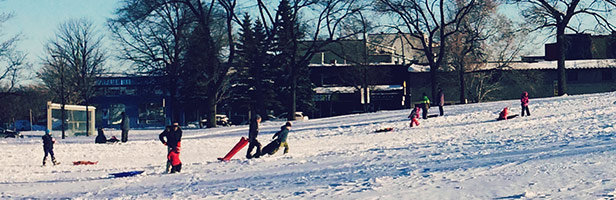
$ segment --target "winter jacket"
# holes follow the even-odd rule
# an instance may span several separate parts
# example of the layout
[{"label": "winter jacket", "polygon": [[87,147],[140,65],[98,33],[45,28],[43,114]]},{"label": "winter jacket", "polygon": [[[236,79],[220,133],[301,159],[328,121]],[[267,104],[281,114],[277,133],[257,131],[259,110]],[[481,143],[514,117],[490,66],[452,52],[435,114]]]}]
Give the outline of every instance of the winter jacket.
[{"label": "winter jacket", "polygon": [[508,108],[506,107],[500,112],[499,117],[499,119],[505,119],[506,121],[508,113]]},{"label": "winter jacket", "polygon": [[421,101],[419,102],[423,104],[428,104],[429,106],[430,102],[430,101],[428,97],[427,96],[423,96]]},{"label": "winter jacket", "polygon": [[259,123],[255,120],[257,119],[253,119],[250,124],[249,127],[249,140],[251,141],[256,139],[258,135],[259,131]]},{"label": "winter jacket", "polygon": [[107,141],[107,140],[104,134],[103,134],[99,132],[99,133],[95,139],[95,143],[106,143]]},{"label": "winter jacket", "polygon": [[277,137],[278,137],[277,140],[281,143],[283,143],[287,141],[287,136],[289,132],[289,128],[288,130],[287,126],[282,126],[280,131],[277,132],[273,137],[273,139]]},{"label": "winter jacket", "polygon": [[437,100],[439,100],[438,105],[440,106],[444,106],[444,93],[441,91],[440,90],[437,94],[437,95],[439,99]]},{"label": "winter jacket", "polygon": [[121,129],[124,130],[128,130],[130,129],[130,125],[128,124],[130,124],[129,117],[125,114],[122,119],[121,122]]},{"label": "winter jacket", "polygon": [[524,92],[523,94],[522,92],[521,99],[521,105],[526,107],[527,105],[528,107],[529,101],[528,92]]},{"label": "winter jacket", "polygon": [[48,134],[44,134],[46,135],[42,136],[43,143],[44,149],[53,149],[53,144],[55,143],[55,139],[50,135]]},{"label": "winter jacket", "polygon": [[179,158],[179,152],[174,151],[170,151],[168,155],[168,160],[172,161],[171,162],[172,167],[173,166],[177,166],[177,165],[181,164],[181,162]]},{"label": "winter jacket", "polygon": [[[178,128],[177,126],[177,130],[174,131],[174,127],[172,126],[168,126],[160,135],[159,133],[159,138],[162,143],[173,149],[177,149],[179,141],[181,143],[182,131],[179,126]],[[167,139],[165,142],[165,138]]]},{"label": "winter jacket", "polygon": [[413,118],[417,118],[421,117],[419,115],[419,107],[415,107],[412,111],[408,117],[408,118],[413,119]]}]

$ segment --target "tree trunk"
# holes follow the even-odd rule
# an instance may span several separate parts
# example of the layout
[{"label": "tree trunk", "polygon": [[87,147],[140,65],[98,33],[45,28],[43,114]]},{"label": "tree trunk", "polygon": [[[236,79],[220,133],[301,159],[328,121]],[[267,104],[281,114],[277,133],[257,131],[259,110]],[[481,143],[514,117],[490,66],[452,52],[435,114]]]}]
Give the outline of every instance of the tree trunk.
[{"label": "tree trunk", "polygon": [[435,100],[436,97],[435,97],[437,89],[437,75],[438,65],[434,64],[437,66],[435,67],[431,67],[430,74],[431,88],[431,92],[432,100]]},{"label": "tree trunk", "polygon": [[216,94],[217,93],[209,91],[211,92],[208,92],[206,101],[207,115],[207,125],[206,123],[207,128],[211,128],[216,127],[216,112],[217,114],[216,107]]},{"label": "tree trunk", "polygon": [[288,116],[288,120],[291,121],[292,121],[296,120],[295,116],[296,108],[296,100],[297,84],[296,69],[294,68],[298,66],[293,66],[291,74],[291,82],[292,80],[291,87],[291,99]]},{"label": "tree trunk", "polygon": [[567,46],[565,38],[565,27],[563,26],[562,28],[560,25],[557,29],[557,40],[558,58],[557,65],[558,87],[558,96],[561,96],[567,93],[566,74],[565,66],[566,54]]},{"label": "tree trunk", "polygon": [[465,91],[465,81],[464,72],[465,68],[463,64],[462,63],[459,67],[459,72],[460,96],[460,104],[465,104],[466,102]]},{"label": "tree trunk", "polygon": [[90,133],[89,132],[91,124],[90,123],[89,107],[89,103],[86,99],[85,103],[86,109],[86,136],[90,136]]}]

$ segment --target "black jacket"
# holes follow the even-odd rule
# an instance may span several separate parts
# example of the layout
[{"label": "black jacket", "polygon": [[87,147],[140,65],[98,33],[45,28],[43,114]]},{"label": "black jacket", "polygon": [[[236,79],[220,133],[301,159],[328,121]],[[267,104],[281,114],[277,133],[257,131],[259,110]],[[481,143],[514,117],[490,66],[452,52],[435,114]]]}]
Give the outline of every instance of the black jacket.
[{"label": "black jacket", "polygon": [[259,124],[256,120],[252,120],[249,126],[249,140],[255,140],[257,138],[259,131]]},{"label": "black jacket", "polygon": [[124,115],[122,118],[121,123],[121,130],[129,130],[130,128],[130,121],[128,115]]},{"label": "black jacket", "polygon": [[[174,150],[177,146],[178,142],[182,141],[181,140],[182,134],[182,130],[178,127],[179,128],[175,131],[174,131],[172,126],[168,126],[159,136],[160,141],[164,144],[166,143],[168,147],[174,148]],[[165,136],[167,140],[165,142]]]},{"label": "black jacket", "polygon": [[51,135],[45,134],[46,135],[42,136],[43,141],[43,145],[45,149],[53,149],[53,139]]}]

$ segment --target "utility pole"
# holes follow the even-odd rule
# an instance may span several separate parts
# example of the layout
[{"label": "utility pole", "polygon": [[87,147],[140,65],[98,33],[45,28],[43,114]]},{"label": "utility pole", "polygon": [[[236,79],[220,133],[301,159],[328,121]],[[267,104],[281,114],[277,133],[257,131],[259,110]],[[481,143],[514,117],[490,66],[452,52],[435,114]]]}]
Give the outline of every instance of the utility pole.
[{"label": "utility pole", "polygon": [[59,62],[60,68],[60,73],[61,83],[60,87],[61,99],[61,125],[62,139],[65,139],[65,103],[64,84],[64,66],[65,64],[63,60],[58,61],[58,57],[60,57],[60,59],[62,59],[61,57],[56,55],[52,55],[52,56],[58,65]]}]

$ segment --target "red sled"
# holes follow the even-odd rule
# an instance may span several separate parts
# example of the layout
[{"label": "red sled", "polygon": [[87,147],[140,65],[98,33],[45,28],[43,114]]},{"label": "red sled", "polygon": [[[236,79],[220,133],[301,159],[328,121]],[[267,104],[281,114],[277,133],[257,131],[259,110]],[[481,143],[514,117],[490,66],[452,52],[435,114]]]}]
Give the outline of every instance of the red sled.
[{"label": "red sled", "polygon": [[226,156],[222,158],[218,158],[218,160],[223,161],[228,161],[240,150],[246,146],[249,142],[245,137],[242,137],[238,143],[234,146],[228,154],[226,154]]},{"label": "red sled", "polygon": [[73,165],[95,165],[99,162],[97,160],[96,162],[90,161],[75,161],[74,160]]}]

